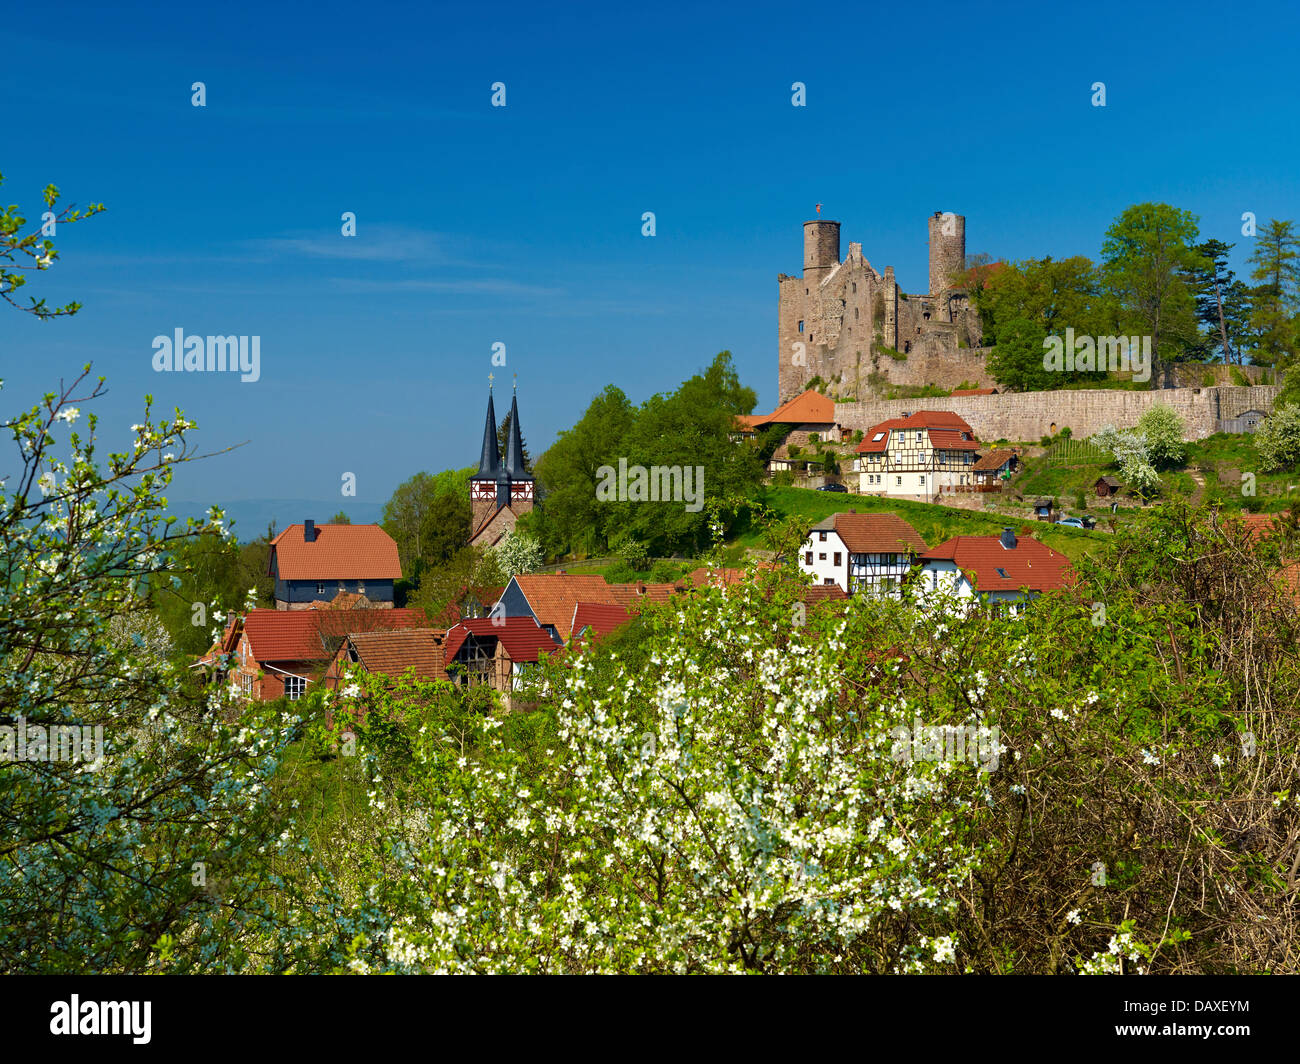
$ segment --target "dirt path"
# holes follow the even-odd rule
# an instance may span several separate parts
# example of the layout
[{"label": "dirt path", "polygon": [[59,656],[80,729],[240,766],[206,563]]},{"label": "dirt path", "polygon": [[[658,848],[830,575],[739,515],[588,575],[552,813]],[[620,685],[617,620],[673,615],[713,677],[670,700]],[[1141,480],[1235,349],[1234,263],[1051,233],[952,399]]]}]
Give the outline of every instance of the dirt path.
[{"label": "dirt path", "polygon": [[1203,474],[1197,469],[1193,468],[1188,470],[1189,474],[1196,484],[1196,488],[1191,497],[1189,503],[1190,507],[1194,509],[1199,506],[1206,492],[1206,483]]}]

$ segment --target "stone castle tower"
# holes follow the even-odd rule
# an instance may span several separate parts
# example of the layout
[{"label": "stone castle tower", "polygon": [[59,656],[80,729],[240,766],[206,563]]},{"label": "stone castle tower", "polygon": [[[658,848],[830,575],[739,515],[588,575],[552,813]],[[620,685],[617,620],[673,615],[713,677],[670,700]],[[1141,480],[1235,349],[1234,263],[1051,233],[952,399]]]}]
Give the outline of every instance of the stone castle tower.
[{"label": "stone castle tower", "polygon": [[499,451],[492,390],[490,386],[479,468],[470,481],[471,519],[469,545],[492,547],[508,532],[512,531],[519,516],[531,510],[534,504],[534,478],[524,468],[522,440],[516,394],[512,396],[509,431],[504,463]]},{"label": "stone castle tower", "polygon": [[779,400],[783,402],[804,391],[809,380],[821,378],[823,392],[836,398],[865,398],[889,385],[932,385],[951,388],[963,382],[978,386],[989,383],[979,347],[981,336],[978,319],[958,276],[965,268],[965,217],[949,212],[935,212],[929,219],[929,292],[908,296],[896,282],[892,266],[879,273],[863,255],[861,243],[850,243],[847,256],[840,260],[840,222],[820,219],[804,223],[804,263],[802,277],[778,275]]}]

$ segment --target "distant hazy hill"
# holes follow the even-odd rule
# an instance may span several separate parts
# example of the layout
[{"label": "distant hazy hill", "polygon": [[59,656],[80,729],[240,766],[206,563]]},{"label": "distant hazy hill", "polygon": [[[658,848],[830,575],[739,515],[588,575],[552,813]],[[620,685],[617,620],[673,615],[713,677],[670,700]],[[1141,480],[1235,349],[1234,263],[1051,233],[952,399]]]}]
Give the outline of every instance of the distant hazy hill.
[{"label": "distant hazy hill", "polygon": [[[321,524],[328,523],[335,514],[343,510],[355,524],[379,522],[383,504],[336,498],[332,500],[276,499],[215,500],[225,511],[240,541],[250,541],[265,533],[269,522],[274,521],[277,531],[291,524],[310,518]],[[203,518],[213,502],[170,499],[170,512],[183,519],[188,517]]]}]

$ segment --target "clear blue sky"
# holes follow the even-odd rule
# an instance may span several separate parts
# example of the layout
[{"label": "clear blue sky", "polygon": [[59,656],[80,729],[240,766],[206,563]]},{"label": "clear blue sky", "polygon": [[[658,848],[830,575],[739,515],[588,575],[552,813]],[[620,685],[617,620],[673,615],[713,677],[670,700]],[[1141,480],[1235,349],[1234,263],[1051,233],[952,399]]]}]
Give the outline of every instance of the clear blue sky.
[{"label": "clear blue sky", "polygon": [[[343,4],[124,4],[9,5],[3,17],[5,126],[0,195],[39,218],[38,191],[52,181],[74,202],[104,201],[106,214],[59,232],[62,260],[24,291],[85,306],[77,318],[41,324],[10,309],[0,313],[0,402],[12,413],[92,359],[112,393],[99,405],[107,444],[120,447],[146,393],[198,420],[206,449],[251,440],[240,451],[181,471],[173,498],[337,498],[343,471],[358,475],[358,500],[379,504],[409,475],[475,462],[493,342],[507,344],[504,395],[518,372],[523,430],[536,455],[611,381],[636,401],[675,386],[726,347],[766,411],[776,399],[776,274],[801,269],[801,225],[819,201],[878,270],[892,264],[905,291],[926,287],[926,216],[939,209],[967,215],[967,250],[1012,258],[1098,252],[1103,230],[1126,204],[1160,199],[1197,213],[1203,234],[1238,243],[1232,265],[1243,270],[1240,214],[1300,218],[1300,144],[1296,116],[1300,19],[1293,4],[1035,4],[799,5]],[[188,333],[261,335],[261,381],[153,372],[151,340],[180,326]],[[791,107],[792,82],[807,83],[807,108]],[[492,82],[507,84],[507,107],[490,107]],[[342,211],[356,212],[358,236],[340,235]],[[1106,82],[1107,107],[1090,106],[1091,84]],[[206,83],[207,107],[190,106],[192,82]],[[641,212],[656,212],[657,236],[641,236]]]}]

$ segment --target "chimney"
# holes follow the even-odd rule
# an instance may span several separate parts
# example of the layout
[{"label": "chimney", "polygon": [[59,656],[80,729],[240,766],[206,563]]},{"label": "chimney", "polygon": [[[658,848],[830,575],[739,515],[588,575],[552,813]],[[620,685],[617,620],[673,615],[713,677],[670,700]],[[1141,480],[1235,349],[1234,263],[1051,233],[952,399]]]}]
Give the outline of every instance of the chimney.
[{"label": "chimney", "polygon": [[1010,527],[1003,527],[1000,537],[1000,542],[1004,549],[1013,550],[1016,548],[1017,540],[1015,535]]},{"label": "chimney", "polygon": [[304,541],[310,543],[315,541],[317,535],[315,527],[315,523],[313,519],[304,519]]}]

